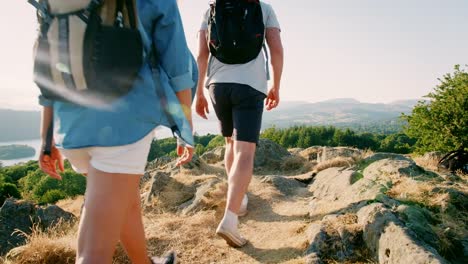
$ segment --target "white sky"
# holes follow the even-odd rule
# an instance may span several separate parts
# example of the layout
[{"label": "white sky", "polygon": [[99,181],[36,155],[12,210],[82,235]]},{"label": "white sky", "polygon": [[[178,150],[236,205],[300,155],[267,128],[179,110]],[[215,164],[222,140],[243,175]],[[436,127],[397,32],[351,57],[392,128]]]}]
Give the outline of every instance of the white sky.
[{"label": "white sky", "polygon": [[[396,100],[420,98],[430,92],[437,83],[437,78],[452,70],[455,64],[468,64],[468,1],[463,0],[274,0],[269,0],[275,9],[283,29],[282,35],[285,49],[285,68],[282,89],[282,100],[308,101],[313,102],[334,98],[352,97],[365,102],[390,102]],[[31,48],[35,38],[36,23],[34,9],[24,0],[5,0],[0,18],[0,108],[25,109],[38,109],[36,98],[39,92],[32,82],[32,57]],[[180,7],[190,48],[196,54],[196,38],[201,16],[208,6],[208,0],[179,0]]]}]

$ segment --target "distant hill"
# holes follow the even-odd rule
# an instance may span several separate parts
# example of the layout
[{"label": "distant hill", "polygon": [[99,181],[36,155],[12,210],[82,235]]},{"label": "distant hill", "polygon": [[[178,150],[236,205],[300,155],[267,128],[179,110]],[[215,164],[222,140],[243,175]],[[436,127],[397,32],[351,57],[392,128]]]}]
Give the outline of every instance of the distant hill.
[{"label": "distant hill", "polygon": [[264,117],[264,127],[276,126],[281,128],[288,127],[295,125],[327,125],[345,128],[348,127],[363,132],[369,132],[392,133],[401,130],[402,122],[398,117],[403,113],[410,113],[414,106],[419,100],[404,100],[393,102],[388,104],[378,103],[363,103],[351,98],[340,98],[314,103],[297,102],[295,105],[290,102],[285,105],[281,105],[277,110],[270,112],[265,112]]},{"label": "distant hill", "polygon": [[36,139],[40,137],[40,112],[36,111],[18,111],[14,110],[0,109],[0,142],[21,140]]},{"label": "distant hill", "polygon": [[[397,101],[387,104],[383,104],[363,103],[351,98],[339,98],[315,103],[301,102],[282,102],[278,108],[271,112],[265,111],[263,127],[267,128],[274,125],[280,128],[289,127],[295,125],[329,125],[344,128],[351,128],[360,132],[391,133],[401,130],[402,124],[398,117],[403,113],[410,113],[412,109],[419,100],[405,100]],[[33,139],[39,138],[40,118],[40,113],[36,111],[19,111],[0,109],[0,142],[5,141],[9,141]],[[199,134],[214,133],[218,132],[217,124],[215,115],[211,105],[210,106],[211,111],[209,121],[203,120],[194,114],[194,122]]]}]

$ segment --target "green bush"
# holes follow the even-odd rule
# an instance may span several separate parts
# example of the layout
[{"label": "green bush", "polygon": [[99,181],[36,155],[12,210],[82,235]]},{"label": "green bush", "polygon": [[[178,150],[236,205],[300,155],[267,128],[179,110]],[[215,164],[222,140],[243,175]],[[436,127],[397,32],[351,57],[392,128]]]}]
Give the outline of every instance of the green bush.
[{"label": "green bush", "polygon": [[41,171],[37,170],[33,172],[28,173],[28,175],[20,180],[20,184],[23,197],[42,203],[47,192],[51,190],[60,190],[64,194],[63,198],[72,197],[78,195],[82,195],[85,193],[86,185],[86,178],[80,174],[77,173],[67,168],[63,173],[60,173],[62,177],[61,181],[52,178]]},{"label": "green bush", "polygon": [[52,189],[54,190],[49,190],[41,197],[39,202],[42,204],[52,204],[67,197],[67,196],[62,190]]},{"label": "green bush", "polygon": [[35,171],[39,169],[39,166],[37,161],[27,161],[29,162],[23,164],[19,164],[3,168],[1,173],[8,177],[16,183],[22,178],[27,176],[29,172]]},{"label": "green bush", "polygon": [[416,151],[420,153],[431,151],[439,151],[446,152],[464,147],[468,150],[468,72],[459,66],[455,66],[454,73],[445,75],[441,80],[432,93],[426,96],[429,100],[420,102],[414,108],[411,114],[402,116],[408,123],[405,132],[411,137],[416,138]]},{"label": "green bush", "polygon": [[225,144],[225,140],[223,136],[219,135],[210,140],[210,141],[207,145],[205,149],[205,151],[208,151],[220,146],[224,146]]},{"label": "green bush", "polygon": [[3,183],[1,184],[0,185],[0,206],[3,205],[4,202],[7,198],[12,197],[19,199],[21,198],[20,192],[19,191],[15,184],[9,183]]}]

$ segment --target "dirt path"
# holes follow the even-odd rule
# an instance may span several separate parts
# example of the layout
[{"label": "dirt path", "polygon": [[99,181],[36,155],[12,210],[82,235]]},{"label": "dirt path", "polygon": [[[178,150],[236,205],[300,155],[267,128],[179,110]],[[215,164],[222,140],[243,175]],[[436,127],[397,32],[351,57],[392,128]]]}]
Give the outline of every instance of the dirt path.
[{"label": "dirt path", "polygon": [[240,231],[250,242],[242,249],[231,249],[223,240],[215,235],[215,230],[221,216],[220,212],[210,211],[200,212],[192,216],[181,216],[169,213],[146,215],[145,220],[147,234],[150,239],[150,251],[160,253],[172,249],[178,252],[180,263],[304,263],[303,255],[308,245],[306,231],[308,225],[307,210],[308,199],[297,196],[283,196],[269,184],[260,182],[256,177],[252,182],[249,193],[249,214],[241,219]]}]

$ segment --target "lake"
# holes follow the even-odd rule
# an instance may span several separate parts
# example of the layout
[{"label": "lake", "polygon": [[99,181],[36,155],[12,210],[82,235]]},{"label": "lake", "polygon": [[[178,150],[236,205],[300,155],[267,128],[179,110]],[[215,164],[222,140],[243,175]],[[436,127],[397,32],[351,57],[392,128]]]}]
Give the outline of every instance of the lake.
[{"label": "lake", "polygon": [[[36,151],[35,157],[23,158],[25,159],[5,160],[0,160],[4,166],[10,166],[22,162],[26,162],[30,160],[37,160],[40,153],[41,141],[42,140],[38,139],[33,140],[13,141],[0,142],[0,146],[17,144],[18,145],[27,145],[33,147]],[[197,117],[194,117],[194,127],[195,131],[198,135],[213,134],[219,134],[218,123],[211,116],[209,120],[202,120]],[[158,127],[155,131],[155,137],[160,139],[170,137],[173,135],[169,129],[161,127]]]},{"label": "lake", "polygon": [[2,162],[3,166],[9,166],[22,162],[26,162],[30,160],[37,160],[39,156],[39,151],[41,146],[41,142],[38,138],[33,140],[14,141],[4,142],[0,142],[0,146],[9,145],[27,145],[34,148],[36,152],[35,156],[21,159],[7,160],[0,160]]}]

